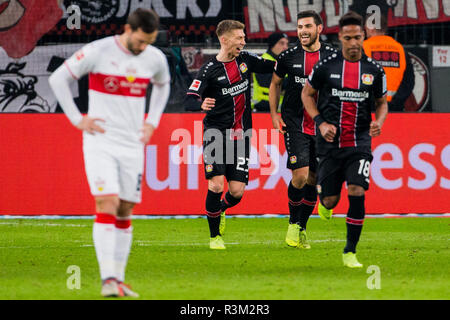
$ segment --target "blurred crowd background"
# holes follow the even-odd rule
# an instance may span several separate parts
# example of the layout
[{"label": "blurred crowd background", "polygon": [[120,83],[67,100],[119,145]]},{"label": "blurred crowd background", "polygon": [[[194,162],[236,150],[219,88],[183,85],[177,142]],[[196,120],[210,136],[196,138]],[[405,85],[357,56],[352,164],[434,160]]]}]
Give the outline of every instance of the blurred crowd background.
[{"label": "blurred crowd background", "polygon": [[[450,81],[450,0],[282,0],[93,0],[46,0],[0,0],[0,112],[34,112],[55,113],[62,112],[48,86],[48,75],[84,44],[105,37],[121,33],[128,13],[139,7],[153,8],[161,19],[161,28],[156,45],[166,54],[172,75],[171,96],[165,112],[177,113],[196,110],[184,104],[185,93],[200,66],[218,52],[219,44],[215,32],[216,23],[224,19],[236,19],[246,24],[247,49],[259,55],[267,51],[267,37],[274,32],[282,32],[288,34],[290,47],[297,43],[296,23],[295,18],[299,11],[313,9],[320,13],[324,21],[324,30],[321,40],[339,47],[337,36],[337,21],[347,10],[353,10],[364,16],[371,10],[378,10],[388,18],[388,34],[402,44],[409,55],[414,72],[414,88],[402,112],[450,112],[450,90],[444,90]],[[88,107],[87,90],[89,81],[84,77],[78,81],[78,86],[73,88],[77,104],[81,111],[86,112]]]}]

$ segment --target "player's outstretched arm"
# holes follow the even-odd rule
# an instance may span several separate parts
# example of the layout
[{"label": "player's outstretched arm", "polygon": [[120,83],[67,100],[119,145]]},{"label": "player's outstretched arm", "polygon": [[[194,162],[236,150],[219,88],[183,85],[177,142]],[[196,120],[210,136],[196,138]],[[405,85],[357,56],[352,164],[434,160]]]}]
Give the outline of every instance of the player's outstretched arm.
[{"label": "player's outstretched arm", "polygon": [[315,98],[317,91],[310,85],[308,80],[302,90],[302,100],[304,107],[310,116],[316,123],[319,129],[321,134],[326,141],[332,143],[336,134],[337,130],[335,126],[326,122],[321,116],[317,108]]},{"label": "player's outstretched arm", "polygon": [[278,107],[282,88],[283,78],[281,78],[275,73],[273,73],[272,78],[269,89],[269,97],[270,113],[272,120],[273,125],[275,129],[284,134],[285,132],[282,128],[286,126],[278,111]]},{"label": "player's outstretched arm", "polygon": [[249,58],[250,68],[252,72],[265,74],[270,73],[270,74],[273,72],[276,65],[276,61],[274,61],[262,58],[250,53],[247,54],[249,54]]},{"label": "player's outstretched arm", "polygon": [[370,129],[369,133],[371,137],[376,137],[380,135],[381,133],[381,129],[387,116],[388,112],[388,106],[386,96],[385,94],[383,97],[375,99],[375,120],[372,121],[370,125]]}]

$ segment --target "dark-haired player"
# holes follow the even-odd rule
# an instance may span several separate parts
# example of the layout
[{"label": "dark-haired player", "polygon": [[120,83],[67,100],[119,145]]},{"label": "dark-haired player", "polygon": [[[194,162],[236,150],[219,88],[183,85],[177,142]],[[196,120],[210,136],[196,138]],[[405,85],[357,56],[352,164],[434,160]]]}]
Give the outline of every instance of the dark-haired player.
[{"label": "dark-haired player", "polygon": [[[330,218],[326,214],[328,210],[334,208],[339,200],[343,182],[347,181],[348,189],[349,208],[346,219],[347,231],[347,241],[343,254],[343,262],[345,266],[352,268],[362,267],[356,257],[356,247],[359,240],[365,215],[365,192],[369,187],[370,164],[372,160],[371,145],[371,138],[380,135],[382,126],[387,116],[388,108],[386,98],[386,77],[382,67],[365,55],[362,49],[364,37],[363,21],[362,17],[351,11],[341,17],[339,24],[339,38],[342,44],[342,51],[323,60],[316,65],[302,93],[302,98],[304,106],[319,128],[320,132],[317,138],[317,152],[319,159],[317,188],[320,200],[318,212],[326,218]],[[375,120],[372,120],[371,110],[375,106]],[[315,97],[319,93],[317,105]]]},{"label": "dark-haired player", "polygon": [[[315,11],[309,10],[301,12],[297,15],[297,29],[299,45],[285,51],[277,58],[277,65],[272,77],[269,93],[269,98],[272,120],[274,127],[284,134],[286,148],[288,155],[287,168],[292,169],[292,179],[288,187],[289,211],[290,215],[288,229],[285,241],[289,246],[309,249],[310,245],[307,238],[306,231],[307,222],[316,204],[317,195],[316,188],[316,171],[317,163],[315,151],[315,141],[316,127],[314,122],[304,109],[301,100],[301,92],[308,76],[317,62],[338,51],[332,47],[319,41],[319,36],[323,29],[323,23],[321,17]],[[281,87],[286,74],[288,75],[285,96],[281,108],[281,117],[277,112],[277,107],[280,99]]]},{"label": "dark-haired player", "polygon": [[[159,18],[152,10],[138,9],[129,16],[122,35],[109,37],[89,43],[78,51],[53,73],[49,79],[50,85],[66,115],[74,126],[83,131],[83,150],[86,173],[91,192],[96,202],[96,216],[93,228],[93,239],[102,281],[101,295],[106,296],[139,296],[123,283],[132,241],[131,215],[135,204],[141,202],[141,185],[144,166],[144,145],[148,142],[159,122],[170,92],[170,76],[166,58],[160,50],[152,46],[158,34]],[[71,95],[70,84],[86,74],[89,74],[89,113],[84,117],[78,110]],[[144,121],[146,91],[150,81],[153,85],[148,116]]]}]

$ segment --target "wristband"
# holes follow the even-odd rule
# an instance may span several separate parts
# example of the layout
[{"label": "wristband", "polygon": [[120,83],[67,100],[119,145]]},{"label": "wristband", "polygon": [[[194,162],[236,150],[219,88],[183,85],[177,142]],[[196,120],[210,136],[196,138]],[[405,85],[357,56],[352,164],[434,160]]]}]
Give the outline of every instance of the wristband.
[{"label": "wristband", "polygon": [[318,128],[324,121],[325,123],[325,121],[321,115],[319,114],[316,116],[315,116],[313,120],[314,120]]}]

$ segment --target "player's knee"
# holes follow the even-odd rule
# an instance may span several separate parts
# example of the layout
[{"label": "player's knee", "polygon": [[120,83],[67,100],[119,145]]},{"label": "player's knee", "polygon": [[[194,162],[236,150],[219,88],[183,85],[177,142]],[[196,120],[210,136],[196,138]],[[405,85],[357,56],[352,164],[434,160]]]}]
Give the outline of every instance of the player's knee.
[{"label": "player's knee", "polygon": [[118,197],[98,197],[95,199],[96,203],[96,208],[97,212],[113,214],[113,215],[117,215],[119,209],[120,203],[120,201]]},{"label": "player's knee", "polygon": [[244,193],[244,189],[230,189],[229,191],[232,196],[237,199],[241,199],[242,198]]},{"label": "player's knee", "polygon": [[228,190],[229,192],[234,198],[239,199],[243,196],[246,184],[244,182],[234,181],[230,181],[228,185]]},{"label": "player's knee", "polygon": [[120,201],[120,204],[118,210],[118,214],[116,214],[120,217],[128,217],[132,215],[132,212],[135,205],[135,203],[133,203],[126,201]]},{"label": "player's knee", "polygon": [[323,206],[328,209],[333,209],[338,204],[339,198],[340,197],[336,197],[332,196],[334,197],[320,197],[320,201]]},{"label": "player's knee", "polygon": [[238,199],[242,198],[245,190],[245,184],[243,183],[230,183],[229,186],[229,192],[234,198]]},{"label": "player's knee", "polygon": [[224,185],[223,181],[220,181],[220,179],[210,179],[208,183],[208,189],[216,193],[222,193],[224,189]]},{"label": "player's knee", "polygon": [[310,171],[308,175],[308,177],[306,183],[310,185],[316,185],[317,180],[316,179],[316,174]]},{"label": "player's knee", "polygon": [[292,180],[292,185],[298,189],[299,189],[303,188],[307,181],[308,175],[307,171],[298,169],[293,171]]},{"label": "player's knee", "polygon": [[224,189],[223,186],[223,185],[218,184],[214,184],[209,186],[209,190],[210,190],[216,193],[222,193]]},{"label": "player's knee", "polygon": [[349,185],[348,188],[348,194],[352,196],[362,196],[366,193],[365,192],[364,188],[358,185]]}]

